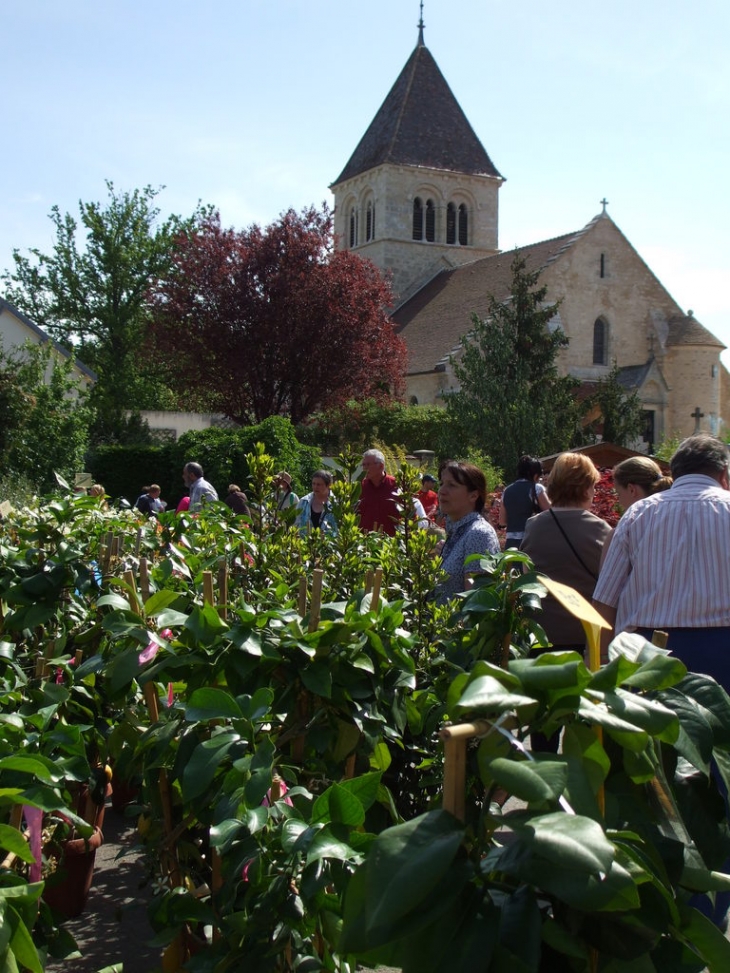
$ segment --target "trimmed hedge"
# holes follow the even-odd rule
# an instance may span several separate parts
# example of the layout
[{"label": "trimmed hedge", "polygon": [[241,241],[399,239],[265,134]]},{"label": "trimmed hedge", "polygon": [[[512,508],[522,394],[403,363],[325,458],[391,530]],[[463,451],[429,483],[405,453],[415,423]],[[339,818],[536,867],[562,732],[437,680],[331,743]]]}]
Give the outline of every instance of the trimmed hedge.
[{"label": "trimmed hedge", "polygon": [[249,473],[245,455],[253,452],[256,442],[263,443],[268,454],[275,458],[278,468],[287,470],[292,475],[294,491],[300,494],[309,492],[311,475],[321,464],[320,451],[300,443],[288,418],[273,416],[254,426],[226,429],[217,427],[183,434],[177,441],[157,446],[100,446],[93,453],[87,465],[95,480],[103,484],[108,494],[114,499],[123,497],[133,504],[144,486],[156,481],[161,486],[163,499],[174,507],[186,492],[182,479],[182,468],[187,461],[200,462],[206,477],[224,497],[229,483],[235,482],[246,491]]}]

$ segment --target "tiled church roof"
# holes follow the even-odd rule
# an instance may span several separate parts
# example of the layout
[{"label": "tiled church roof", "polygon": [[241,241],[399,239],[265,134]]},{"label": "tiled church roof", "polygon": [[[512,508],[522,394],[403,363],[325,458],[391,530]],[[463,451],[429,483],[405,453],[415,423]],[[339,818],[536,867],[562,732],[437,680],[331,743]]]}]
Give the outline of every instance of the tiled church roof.
[{"label": "tiled church roof", "polygon": [[722,348],[726,348],[724,343],[717,338],[702,325],[690,312],[685,315],[679,315],[672,317],[669,321],[669,329],[667,341],[667,345],[671,346],[686,345],[699,345]]},{"label": "tiled church roof", "polygon": [[419,166],[468,174],[482,174],[501,178],[463,112],[431,54],[419,38],[419,42],[341,174],[334,182],[333,186],[382,164]]},{"label": "tiled church roof", "polygon": [[445,349],[445,358],[456,349],[462,336],[470,330],[471,314],[475,313],[482,318],[487,315],[490,293],[497,301],[505,301],[510,295],[513,276],[511,267],[517,253],[525,259],[528,272],[542,269],[559,257],[584,231],[580,231],[474,261],[456,269],[440,272],[411,298],[394,312],[393,317],[398,333],[406,341],[409,351],[408,373],[430,372],[439,364],[434,359],[434,349]]}]

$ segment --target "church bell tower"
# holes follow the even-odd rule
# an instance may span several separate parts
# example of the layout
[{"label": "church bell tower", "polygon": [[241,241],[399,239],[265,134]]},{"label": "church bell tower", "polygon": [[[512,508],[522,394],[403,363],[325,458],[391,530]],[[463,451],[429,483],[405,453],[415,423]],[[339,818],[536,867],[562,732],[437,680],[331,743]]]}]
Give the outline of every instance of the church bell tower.
[{"label": "church bell tower", "polygon": [[440,270],[498,253],[498,191],[504,179],[495,168],[425,44],[422,16],[416,47],[340,175],[330,186],[335,198],[335,230],[340,248],[350,248],[391,275],[396,307]]}]

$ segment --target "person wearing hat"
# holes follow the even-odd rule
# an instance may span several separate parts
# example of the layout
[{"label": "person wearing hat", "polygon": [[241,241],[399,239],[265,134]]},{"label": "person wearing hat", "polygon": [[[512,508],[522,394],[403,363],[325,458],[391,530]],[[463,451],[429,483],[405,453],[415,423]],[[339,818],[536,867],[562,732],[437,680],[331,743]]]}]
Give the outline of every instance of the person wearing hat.
[{"label": "person wearing hat", "polygon": [[275,497],[275,508],[277,514],[299,504],[299,497],[292,491],[292,477],[287,471],[280,471],[274,479]]},{"label": "person wearing hat", "polygon": [[422,485],[421,490],[416,494],[424,509],[426,515],[431,522],[435,521],[438,508],[438,495],[434,489],[437,481],[431,474],[425,473],[421,479]]}]

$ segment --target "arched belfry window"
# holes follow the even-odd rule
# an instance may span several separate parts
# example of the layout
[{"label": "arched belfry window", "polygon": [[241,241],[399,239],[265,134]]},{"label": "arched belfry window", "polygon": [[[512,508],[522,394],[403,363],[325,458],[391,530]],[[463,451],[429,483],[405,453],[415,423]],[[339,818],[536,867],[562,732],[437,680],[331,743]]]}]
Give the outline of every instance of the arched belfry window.
[{"label": "arched belfry window", "polygon": [[349,223],[349,245],[351,249],[358,245],[358,215],[356,207],[352,206],[350,210]]},{"label": "arched belfry window", "polygon": [[458,239],[460,245],[465,246],[468,244],[468,215],[466,205],[462,203],[459,205],[458,214]]},{"label": "arched belfry window", "polygon": [[450,245],[456,243],[456,209],[455,204],[450,202],[447,206],[446,229],[446,243]]},{"label": "arched belfry window", "polygon": [[429,242],[435,242],[435,207],[432,200],[428,200],[426,204],[426,240]]},{"label": "arched belfry window", "polygon": [[366,242],[372,241],[375,236],[375,207],[373,201],[371,200],[367,202],[366,215]]},{"label": "arched belfry window", "polygon": [[594,322],[593,339],[593,364],[602,365],[606,365],[608,360],[608,326],[604,319],[599,318]]},{"label": "arched belfry window", "polygon": [[423,206],[421,198],[417,197],[414,199],[413,210],[413,231],[412,235],[414,240],[423,240]]}]

